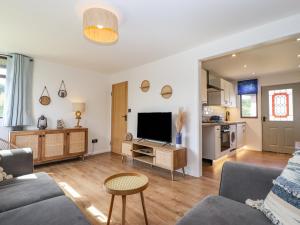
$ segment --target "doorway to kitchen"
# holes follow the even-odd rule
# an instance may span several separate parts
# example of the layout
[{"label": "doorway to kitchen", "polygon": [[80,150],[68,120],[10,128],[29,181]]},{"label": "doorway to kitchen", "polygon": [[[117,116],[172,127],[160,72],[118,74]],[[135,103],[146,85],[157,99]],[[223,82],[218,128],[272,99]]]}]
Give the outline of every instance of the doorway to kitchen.
[{"label": "doorway to kitchen", "polygon": [[[295,145],[300,139],[300,101],[296,100],[300,98],[300,42],[297,34],[283,39],[240,50],[216,57],[201,61],[201,82],[202,118],[202,141],[203,175],[211,177],[220,175],[223,163],[227,161],[239,161],[254,164],[269,164],[273,167],[277,165],[276,161],[288,159],[295,150]],[[230,132],[234,138],[229,141],[224,137],[231,138]],[[206,163],[208,159],[210,163]]]}]

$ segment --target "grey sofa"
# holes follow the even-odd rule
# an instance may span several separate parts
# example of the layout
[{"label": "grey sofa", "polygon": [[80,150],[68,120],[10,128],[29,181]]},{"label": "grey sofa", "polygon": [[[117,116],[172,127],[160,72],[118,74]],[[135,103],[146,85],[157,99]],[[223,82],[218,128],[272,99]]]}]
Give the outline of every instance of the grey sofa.
[{"label": "grey sofa", "polygon": [[74,203],[68,198],[64,194],[58,185],[45,173],[33,173],[33,160],[31,149],[17,149],[13,150],[0,150],[0,167],[3,167],[8,174],[11,174],[16,178],[0,182],[0,224],[3,225],[89,225],[89,223]]},{"label": "grey sofa", "polygon": [[258,167],[250,165],[237,163],[226,162],[223,167],[219,192],[219,196],[208,196],[187,213],[176,225],[270,225],[272,224],[263,213],[244,204],[245,200],[249,198],[255,200],[260,199],[264,199],[271,189],[273,185],[271,181],[281,174],[281,170],[268,168]]}]

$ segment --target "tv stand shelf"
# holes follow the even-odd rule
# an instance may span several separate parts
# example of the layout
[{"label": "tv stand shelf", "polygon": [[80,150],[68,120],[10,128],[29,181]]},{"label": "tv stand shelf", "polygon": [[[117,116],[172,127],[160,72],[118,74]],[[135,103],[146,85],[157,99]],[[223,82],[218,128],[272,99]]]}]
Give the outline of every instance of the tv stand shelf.
[{"label": "tv stand shelf", "polygon": [[155,166],[169,170],[170,170],[172,180],[174,180],[174,170],[182,169],[184,176],[185,174],[184,168],[187,164],[187,151],[185,147],[179,148],[174,147],[176,146],[170,145],[164,145],[159,143],[143,140],[135,140],[131,141],[124,141],[122,144],[122,162],[125,157],[130,157],[134,160],[149,164],[152,166]]}]

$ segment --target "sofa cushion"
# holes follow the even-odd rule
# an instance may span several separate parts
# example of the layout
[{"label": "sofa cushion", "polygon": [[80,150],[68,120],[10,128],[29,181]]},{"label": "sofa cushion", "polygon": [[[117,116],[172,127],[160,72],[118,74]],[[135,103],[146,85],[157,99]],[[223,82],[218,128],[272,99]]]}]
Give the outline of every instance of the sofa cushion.
[{"label": "sofa cushion", "polygon": [[272,224],[261,212],[250,207],[246,205],[220,196],[209,196],[202,201],[197,205],[182,218],[176,225],[242,225],[251,225],[255,224],[264,225],[268,225]]},{"label": "sofa cushion", "polygon": [[4,169],[7,174],[11,174],[15,177],[21,176],[27,174],[31,174],[33,171],[33,161],[32,150],[29,148],[21,148],[23,149],[4,150],[0,150],[0,166],[4,168]]},{"label": "sofa cushion", "polygon": [[262,200],[254,200],[247,199],[246,203],[258,209],[264,213],[274,224],[278,224],[299,225],[300,223],[300,159],[300,150],[297,150],[294,155],[290,160],[289,158],[288,164],[283,171],[279,177],[273,181],[274,185],[264,201]]},{"label": "sofa cushion", "polygon": [[59,196],[22,207],[5,212],[0,213],[0,218],[1,224],[14,225],[22,224],[23,225],[88,225],[90,224],[83,215],[74,203],[65,196]]},{"label": "sofa cushion", "polygon": [[31,174],[4,181],[0,183],[0,212],[6,211],[30,204],[36,202],[65,194],[63,192],[60,188],[54,181],[52,178],[45,173],[37,173],[35,174]]}]

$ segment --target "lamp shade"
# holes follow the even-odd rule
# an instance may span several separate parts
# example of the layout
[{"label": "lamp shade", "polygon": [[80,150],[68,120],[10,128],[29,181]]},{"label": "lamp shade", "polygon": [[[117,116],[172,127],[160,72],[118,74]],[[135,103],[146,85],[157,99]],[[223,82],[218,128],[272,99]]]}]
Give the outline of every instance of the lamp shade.
[{"label": "lamp shade", "polygon": [[85,112],[85,105],[86,107],[85,103],[81,103],[75,102],[77,103],[72,103],[73,112],[75,112],[80,111],[81,113]]},{"label": "lamp shade", "polygon": [[116,16],[116,15],[109,11],[101,8],[90,8],[84,12],[83,19],[83,31],[86,38],[95,42],[106,44],[110,44],[116,42],[118,39],[118,20]]}]

